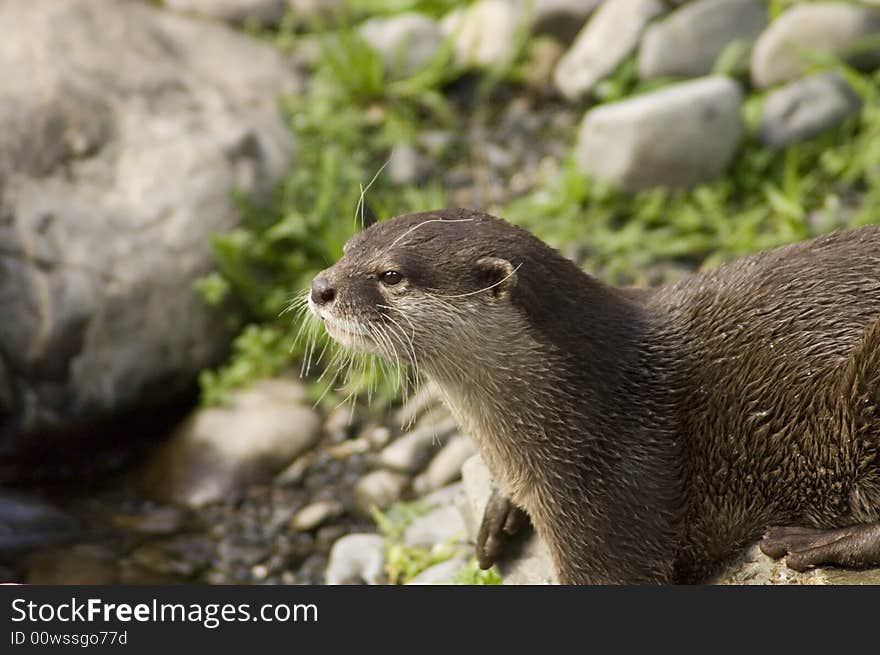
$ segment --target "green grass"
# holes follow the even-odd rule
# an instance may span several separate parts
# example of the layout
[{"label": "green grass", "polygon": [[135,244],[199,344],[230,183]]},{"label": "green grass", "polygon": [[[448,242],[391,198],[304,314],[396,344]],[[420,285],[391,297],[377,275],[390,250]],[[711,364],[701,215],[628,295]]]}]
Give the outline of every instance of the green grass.
[{"label": "green grass", "polygon": [[[421,501],[396,503],[384,513],[375,508],[370,512],[385,542],[386,568],[389,584],[405,584],[430,567],[449,560],[459,551],[460,547],[452,543],[437,544],[432,547],[415,547],[406,545],[403,540],[406,529],[417,518],[424,515],[430,509]],[[484,571],[479,569],[474,557],[448,582],[455,584],[482,585],[502,584],[496,567]]]},{"label": "green grass", "polygon": [[384,539],[386,559],[386,570],[389,584],[404,584],[429,567],[446,561],[454,555],[455,549],[452,544],[439,544],[432,547],[415,547],[406,545],[403,540],[406,529],[417,518],[424,515],[428,509],[424,502],[416,501],[411,503],[397,502],[385,512],[373,508],[371,515]]}]

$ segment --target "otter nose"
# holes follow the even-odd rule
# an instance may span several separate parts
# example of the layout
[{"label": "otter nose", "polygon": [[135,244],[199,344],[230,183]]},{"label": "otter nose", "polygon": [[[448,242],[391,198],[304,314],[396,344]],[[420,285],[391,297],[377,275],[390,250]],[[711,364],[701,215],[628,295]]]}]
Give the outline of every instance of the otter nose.
[{"label": "otter nose", "polygon": [[314,303],[318,305],[329,303],[335,298],[336,292],[325,277],[319,275],[313,279],[311,287],[311,298]]}]

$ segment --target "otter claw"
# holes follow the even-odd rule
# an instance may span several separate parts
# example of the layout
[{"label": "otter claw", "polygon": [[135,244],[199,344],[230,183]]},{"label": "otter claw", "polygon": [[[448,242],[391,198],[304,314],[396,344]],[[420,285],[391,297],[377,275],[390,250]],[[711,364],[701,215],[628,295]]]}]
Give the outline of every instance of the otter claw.
[{"label": "otter claw", "polygon": [[791,569],[802,572],[820,565],[830,565],[857,568],[880,565],[880,524],[857,525],[836,529],[824,529],[793,527],[773,527],[768,530],[760,544],[761,551],[773,558],[786,557],[786,565]]},{"label": "otter claw", "polygon": [[528,523],[527,515],[498,490],[493,490],[484,512],[482,520],[476,541],[476,555],[478,563],[481,569],[488,569],[497,562],[502,555],[510,538],[518,533],[524,524]]}]

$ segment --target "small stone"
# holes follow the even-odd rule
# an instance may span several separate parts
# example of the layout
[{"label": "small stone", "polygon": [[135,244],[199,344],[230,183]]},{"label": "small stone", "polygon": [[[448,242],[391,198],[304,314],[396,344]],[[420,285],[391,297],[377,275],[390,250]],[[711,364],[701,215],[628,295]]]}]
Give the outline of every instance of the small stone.
[{"label": "small stone", "polygon": [[665,12],[665,5],[659,0],[605,0],[576,38],[570,49],[561,58],[554,74],[555,85],[565,98],[571,101],[578,100],[592,90],[597,83],[612,73],[623,60],[634,51],[644,30],[650,21]]},{"label": "small stone", "polygon": [[368,515],[374,506],[380,510],[385,509],[401,498],[409,482],[409,478],[405,475],[382,469],[370,473],[361,478],[354,486],[355,505],[361,512]]},{"label": "small stone", "polygon": [[240,25],[253,22],[260,25],[269,26],[277,25],[281,21],[287,6],[287,0],[164,0],[164,7],[180,13],[203,17],[220,21],[235,25]]},{"label": "small stone", "polygon": [[454,40],[454,51],[456,62],[464,66],[487,68],[504,63],[514,56],[518,32],[525,27],[527,17],[523,6],[519,3],[502,0],[479,0],[467,8],[455,10],[442,19],[441,26],[444,34]]},{"label": "small stone", "polygon": [[299,457],[277,475],[275,479],[276,483],[283,486],[294,486],[300,484],[314,461],[313,453],[309,452]]},{"label": "small stone", "polygon": [[428,17],[416,12],[409,12],[394,16],[374,18],[366,21],[359,28],[360,35],[381,57],[385,68],[392,77],[399,78],[411,76],[427,65],[439,52],[444,38],[439,24]]},{"label": "small stone", "polygon": [[442,506],[451,505],[455,505],[459,498],[463,493],[463,484],[459,481],[431,492],[423,496],[419,500],[420,504],[424,505],[428,509],[433,509]]},{"label": "small stone", "polygon": [[439,507],[413,520],[404,532],[404,543],[411,547],[427,547],[454,542],[463,542],[466,538],[467,531],[460,512],[454,504]]},{"label": "small stone", "polygon": [[467,563],[469,558],[467,554],[461,554],[450,559],[425,569],[405,584],[410,585],[422,585],[453,584],[456,576],[464,567]]},{"label": "small stone", "polygon": [[354,584],[381,584],[384,579],[384,567],[385,561],[383,540],[381,536],[373,534],[350,534],[338,540],[333,546],[330,552],[329,560],[325,573],[326,584],[331,585]]},{"label": "small stone", "polygon": [[377,426],[373,425],[366,428],[359,437],[363,439],[369,444],[371,448],[381,448],[385,446],[390,442],[392,434],[390,430],[384,426]]},{"label": "small stone", "polygon": [[226,567],[235,568],[249,568],[265,560],[268,553],[265,545],[246,539],[242,534],[235,534],[220,542],[217,548],[217,557]]},{"label": "small stone", "polygon": [[150,571],[157,573],[190,578],[200,571],[207,567],[215,550],[215,544],[207,537],[196,535],[175,537],[167,540],[150,542],[136,549],[130,554],[130,558],[133,563]]},{"label": "small stone", "polygon": [[313,530],[329,520],[339,517],[344,513],[344,507],[339,501],[320,501],[308,505],[300,510],[293,518],[291,522],[291,527],[298,531],[305,532]]},{"label": "small stone", "polygon": [[358,439],[350,439],[331,447],[327,448],[326,453],[332,458],[340,460],[344,460],[355,455],[366,453],[370,450],[370,443],[364,439],[356,438]]},{"label": "small stone", "polygon": [[801,77],[808,69],[812,60],[810,54],[828,53],[843,58],[851,65],[860,69],[869,70],[880,65],[880,46],[874,46],[866,51],[848,52],[857,42],[880,36],[880,10],[847,3],[810,3],[794,6],[786,11],[769,26],[758,39],[752,52],[751,71],[753,84],[761,89]]},{"label": "small stone", "polygon": [[793,82],[769,94],[764,102],[758,138],[765,144],[774,148],[780,148],[809,139],[827,129],[840,123],[849,116],[859,111],[862,103],[860,96],[837,71],[829,71]]},{"label": "small stone", "polygon": [[674,85],[619,102],[599,106],[586,114],[580,129],[575,155],[576,161],[584,173],[629,191],[635,191],[656,186],[689,187],[720,175],[732,159],[741,138],[743,129],[741,115],[742,93],[738,84],[727,77],[712,76]]},{"label": "small stone", "polygon": [[476,453],[476,449],[472,442],[469,438],[459,435],[454,435],[447,443],[435,456],[426,470],[413,480],[413,490],[420,495],[440,488],[460,478],[462,466],[466,460]]},{"label": "small stone", "polygon": [[379,456],[379,461],[382,466],[404,473],[414,473],[423,468],[428,461],[438,441],[446,436],[457,428],[454,418],[448,417],[443,419],[438,423],[430,423],[421,426],[400,437],[382,450]]},{"label": "small stone", "polygon": [[168,506],[154,508],[141,514],[129,515],[119,515],[114,518],[114,523],[121,528],[134,532],[146,535],[169,535],[181,531],[190,519],[188,512],[182,508]]},{"label": "small stone", "polygon": [[639,50],[638,69],[640,78],[649,79],[664,76],[699,76],[711,73],[718,57],[725,48],[734,41],[753,42],[767,25],[767,4],[761,0],[699,0],[685,5],[665,18],[653,24],[646,30]]},{"label": "small stone", "polygon": [[329,437],[335,442],[345,441],[351,435],[352,429],[353,418],[350,406],[343,405],[333,409],[328,413],[323,422],[322,429],[323,433]]},{"label": "small stone", "polygon": [[141,488],[144,493],[160,501],[196,507],[220,500],[228,500],[243,496],[250,485],[270,480],[277,472],[314,444],[320,436],[320,422],[315,410],[299,403],[305,399],[305,389],[297,382],[279,379],[262,381],[247,389],[235,392],[229,407],[208,407],[197,410],[147,462],[142,473]]}]

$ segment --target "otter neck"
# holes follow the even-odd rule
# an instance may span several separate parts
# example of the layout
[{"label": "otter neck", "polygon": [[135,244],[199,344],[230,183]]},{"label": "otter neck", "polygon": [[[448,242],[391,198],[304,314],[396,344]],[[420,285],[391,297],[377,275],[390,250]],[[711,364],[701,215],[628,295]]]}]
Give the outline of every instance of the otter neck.
[{"label": "otter neck", "polygon": [[[536,528],[548,544],[562,582],[603,583],[620,580],[665,581],[670,575],[670,552],[674,547],[679,498],[673,404],[658,403],[645,413],[646,399],[662,398],[665,390],[654,388],[670,381],[653,377],[650,371],[664,371],[663,354],[652,346],[652,327],[637,303],[621,293],[589,278],[582,297],[567,297],[554,316],[542,315],[538,322],[511,304],[492,308],[486,317],[492,328],[476,325],[458,341],[468,344],[468,358],[432,357],[424,368],[442,390],[455,416],[476,442],[499,487],[529,513]],[[642,534],[657,535],[652,557],[641,563],[619,558],[615,545]]]}]

